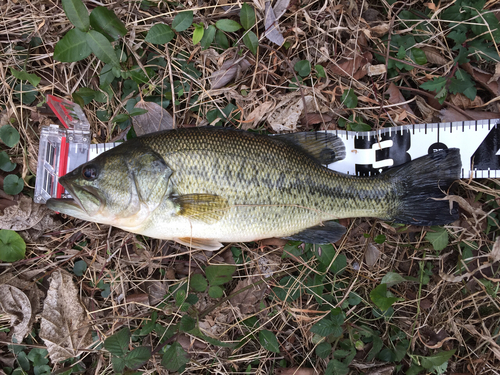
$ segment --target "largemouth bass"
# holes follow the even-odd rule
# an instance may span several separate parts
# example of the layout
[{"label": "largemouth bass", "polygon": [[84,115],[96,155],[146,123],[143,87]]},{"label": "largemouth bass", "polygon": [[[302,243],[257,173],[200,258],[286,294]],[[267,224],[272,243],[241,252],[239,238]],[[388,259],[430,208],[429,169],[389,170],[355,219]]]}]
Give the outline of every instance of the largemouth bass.
[{"label": "largemouth bass", "polygon": [[333,135],[322,133],[301,133],[271,136],[220,128],[185,128],[147,135],[130,140],[100,155],[59,179],[60,183],[70,192],[73,199],[51,199],[46,203],[51,209],[85,220],[112,225],[131,232],[155,238],[173,240],[193,248],[211,250],[219,249],[224,242],[244,242],[273,237],[279,237],[313,243],[329,243],[339,241],[346,229],[333,220],[342,218],[371,217],[408,224],[423,225],[438,225],[453,222],[457,217],[457,210],[450,210],[448,201],[432,199],[444,197],[446,189],[459,177],[461,166],[459,149],[443,150],[420,158],[373,177],[358,177],[341,174],[328,169],[322,165],[342,158],[345,154],[342,141]]}]

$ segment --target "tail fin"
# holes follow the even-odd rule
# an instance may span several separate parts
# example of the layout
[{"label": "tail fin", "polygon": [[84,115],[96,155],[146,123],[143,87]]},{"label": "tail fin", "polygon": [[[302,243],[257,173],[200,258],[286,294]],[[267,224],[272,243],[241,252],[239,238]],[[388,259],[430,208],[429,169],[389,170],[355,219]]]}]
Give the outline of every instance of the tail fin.
[{"label": "tail fin", "polygon": [[458,210],[456,206],[450,209],[450,202],[446,200],[437,200],[432,198],[443,198],[453,182],[460,178],[461,168],[461,161],[459,148],[443,150],[421,157],[387,172],[397,183],[400,190],[398,194],[401,200],[398,211],[394,213],[394,220],[400,223],[426,226],[431,225],[442,225],[450,223],[458,219]]}]

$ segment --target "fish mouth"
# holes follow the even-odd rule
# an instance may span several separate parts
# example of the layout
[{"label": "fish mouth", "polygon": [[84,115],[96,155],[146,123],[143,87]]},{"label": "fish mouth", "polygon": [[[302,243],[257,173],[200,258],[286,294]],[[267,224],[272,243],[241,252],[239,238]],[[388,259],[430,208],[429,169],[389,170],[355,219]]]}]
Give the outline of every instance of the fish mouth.
[{"label": "fish mouth", "polygon": [[[85,217],[89,217],[99,211],[103,205],[103,201],[95,188],[88,186],[83,186],[76,188],[62,179],[59,182],[70,194],[72,198],[51,198],[45,204],[51,209],[62,213],[81,218]],[[91,202],[97,209],[91,210],[82,203],[82,196],[87,196],[87,200]]]}]

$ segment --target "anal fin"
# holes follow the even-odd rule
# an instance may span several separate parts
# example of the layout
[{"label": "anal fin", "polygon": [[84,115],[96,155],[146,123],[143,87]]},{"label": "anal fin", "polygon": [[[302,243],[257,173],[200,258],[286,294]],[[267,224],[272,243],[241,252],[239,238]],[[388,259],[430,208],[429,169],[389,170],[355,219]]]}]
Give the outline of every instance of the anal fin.
[{"label": "anal fin", "polygon": [[285,237],[283,238],[290,240],[301,241],[306,243],[319,244],[333,243],[338,241],[346,232],[346,228],[340,224],[334,221],[329,221],[320,225],[308,228],[302,231],[291,236]]},{"label": "anal fin", "polygon": [[212,239],[193,238],[187,237],[182,238],[177,238],[173,240],[189,248],[204,250],[213,251],[217,250],[223,246],[219,241]]}]

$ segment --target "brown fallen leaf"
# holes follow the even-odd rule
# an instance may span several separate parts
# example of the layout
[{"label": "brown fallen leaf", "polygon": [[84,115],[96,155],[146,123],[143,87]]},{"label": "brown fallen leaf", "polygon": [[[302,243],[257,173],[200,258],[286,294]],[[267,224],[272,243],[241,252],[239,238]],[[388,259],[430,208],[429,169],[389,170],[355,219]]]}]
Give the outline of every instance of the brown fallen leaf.
[{"label": "brown fallen leaf", "polygon": [[372,243],[369,243],[366,250],[365,255],[365,262],[369,268],[372,268],[380,257],[381,253],[379,249]]},{"label": "brown fallen leaf", "polygon": [[[388,98],[389,103],[394,104],[405,102],[406,100],[402,94],[401,93],[398,87],[392,82],[391,82],[386,91],[387,94],[389,94],[389,100]],[[400,107],[404,109],[407,112],[413,115],[414,115],[414,113],[408,104],[401,104]]]},{"label": "brown fallen leaf", "polygon": [[434,64],[441,66],[444,66],[449,62],[451,61],[444,57],[443,53],[439,50],[436,48],[427,46],[421,48],[424,52],[428,62]]},{"label": "brown fallen leaf", "polygon": [[0,310],[10,316],[10,325],[13,326],[11,340],[16,343],[21,343],[31,330],[33,321],[32,317],[33,317],[31,304],[27,295],[21,290],[11,285],[5,284],[0,285]]},{"label": "brown fallen leaf", "polygon": [[357,80],[362,78],[368,74],[368,67],[373,58],[372,54],[370,52],[366,52],[362,54],[352,52],[349,56],[343,58],[338,62],[329,64],[328,67],[332,73],[345,77],[352,77]]},{"label": "brown fallen leaf", "polygon": [[242,128],[244,130],[254,129],[263,118],[269,114],[274,106],[274,101],[266,101],[255,108],[251,113],[246,116],[248,122],[243,123]]},{"label": "brown fallen leaf", "polygon": [[[298,122],[301,117],[304,110],[304,100],[300,97],[293,96],[284,98],[281,102],[276,105],[274,110],[268,117],[268,122],[275,132],[292,131],[296,131]],[[306,108],[314,102],[312,96],[305,96]]]},{"label": "brown fallen leaf", "polygon": [[132,117],[133,126],[135,131],[138,136],[164,130],[169,130],[174,128],[173,119],[169,112],[164,109],[163,107],[156,103],[152,102],[146,102],[141,99],[135,106],[134,108],[144,109],[148,111],[147,113]]},{"label": "brown fallen leaf", "polygon": [[494,76],[488,73],[481,71],[477,68],[472,66],[469,62],[461,65],[461,69],[462,68],[473,77],[476,82],[480,83],[482,87],[489,91],[492,95],[496,96],[500,95],[500,84],[495,80],[491,80]]},{"label": "brown fallen leaf", "polygon": [[209,78],[211,89],[219,89],[225,86],[236,78],[240,74],[248,69],[252,64],[245,58],[240,58],[238,59],[230,59],[224,62],[219,70],[215,71]]},{"label": "brown fallen leaf", "polygon": [[[265,6],[265,17],[264,21],[265,31],[265,37],[272,42],[280,46],[284,43],[284,38],[279,28],[278,20],[287,8],[280,4],[276,4],[274,9],[270,6],[270,1],[266,1]],[[278,15],[274,11],[279,12]],[[278,5],[280,6],[278,10]]]},{"label": "brown fallen leaf", "polygon": [[436,122],[439,111],[430,106],[422,97],[417,95],[415,98],[415,102],[419,110],[424,123],[429,123]]},{"label": "brown fallen leaf", "polygon": [[[465,117],[463,114],[452,108],[445,108],[440,111],[439,117],[442,122],[467,121],[471,119]],[[471,110],[464,110],[464,112],[474,120],[489,119],[493,119],[500,118],[500,113],[492,112],[481,111]]]},{"label": "brown fallen leaf", "polygon": [[[46,207],[46,205],[34,203],[32,199],[21,194],[19,201],[15,202],[18,204],[6,208],[0,218],[0,229],[7,229],[17,231],[23,231],[35,227],[35,229],[44,230],[50,229],[56,226],[57,224],[51,217],[53,211]],[[44,220],[44,218],[48,218],[51,220]]]},{"label": "brown fallen leaf", "polygon": [[50,286],[45,299],[41,316],[40,332],[39,335],[42,339],[47,347],[50,359],[55,363],[70,358],[78,356],[87,347],[92,343],[91,332],[91,324],[88,318],[79,298],[78,290],[74,283],[70,274],[62,270],[58,270],[53,273],[50,279]]},{"label": "brown fallen leaf", "polygon": [[321,124],[332,121],[333,117],[331,115],[319,113],[315,112],[316,113],[308,113],[301,118],[300,121],[302,125],[307,127],[318,124]]},{"label": "brown fallen leaf", "polygon": [[476,97],[472,100],[471,100],[461,93],[457,93],[459,94],[452,94],[448,95],[447,100],[448,101],[458,107],[462,109],[466,109],[471,108],[482,106],[484,103],[480,96],[476,95]]}]

